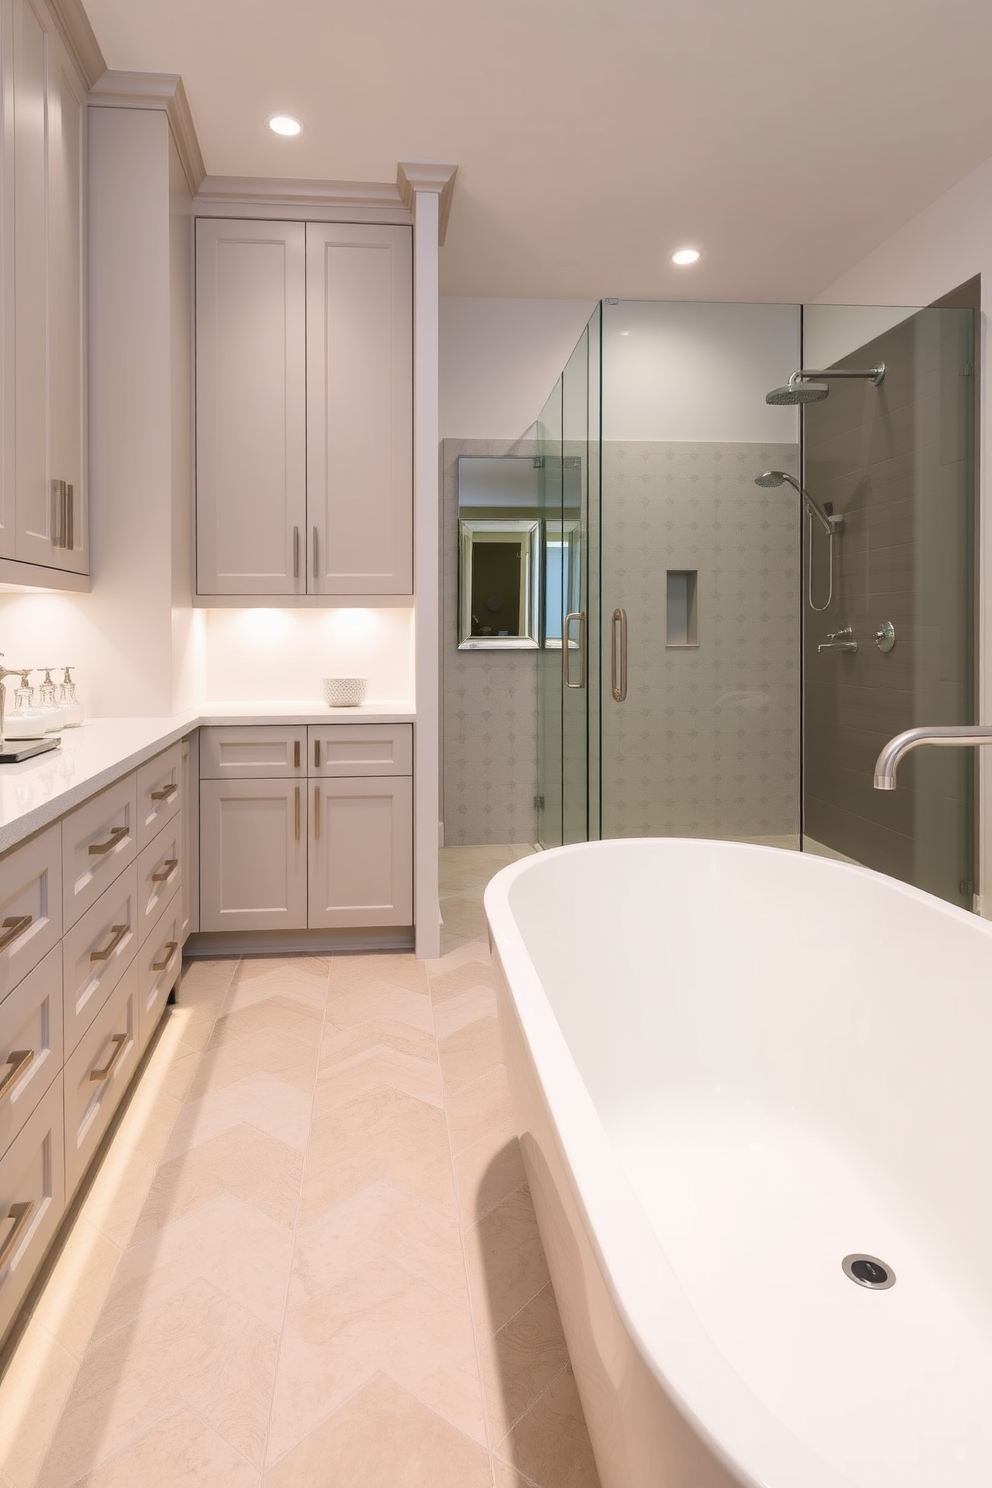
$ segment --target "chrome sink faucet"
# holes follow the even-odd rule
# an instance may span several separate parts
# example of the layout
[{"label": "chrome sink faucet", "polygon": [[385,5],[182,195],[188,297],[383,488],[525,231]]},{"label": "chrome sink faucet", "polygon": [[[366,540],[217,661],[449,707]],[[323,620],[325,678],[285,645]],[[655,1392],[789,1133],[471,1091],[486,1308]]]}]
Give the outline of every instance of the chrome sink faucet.
[{"label": "chrome sink faucet", "polygon": [[827,641],[818,645],[817,649],[818,653],[827,652],[843,652],[856,654],[858,650],[858,642],[853,637],[852,627],[848,625],[828,634]]},{"label": "chrome sink faucet", "polygon": [[992,725],[953,725],[949,726],[919,727],[907,730],[890,740],[881,751],[875,764],[874,779],[874,789],[889,791],[896,789],[897,766],[903,755],[913,749],[924,745],[943,746],[980,746],[992,744]]}]

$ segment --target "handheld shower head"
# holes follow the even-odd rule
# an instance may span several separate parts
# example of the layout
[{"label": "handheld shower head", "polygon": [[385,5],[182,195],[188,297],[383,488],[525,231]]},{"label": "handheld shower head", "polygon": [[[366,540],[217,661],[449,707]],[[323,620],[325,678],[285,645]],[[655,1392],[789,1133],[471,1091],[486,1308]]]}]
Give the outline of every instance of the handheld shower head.
[{"label": "handheld shower head", "polygon": [[768,470],[755,478],[755,485],[764,488],[775,488],[787,483],[793,487],[802,499],[808,511],[816,517],[825,531],[832,536],[842,528],[842,519],[831,516],[806,490],[794,476],[782,471]]}]

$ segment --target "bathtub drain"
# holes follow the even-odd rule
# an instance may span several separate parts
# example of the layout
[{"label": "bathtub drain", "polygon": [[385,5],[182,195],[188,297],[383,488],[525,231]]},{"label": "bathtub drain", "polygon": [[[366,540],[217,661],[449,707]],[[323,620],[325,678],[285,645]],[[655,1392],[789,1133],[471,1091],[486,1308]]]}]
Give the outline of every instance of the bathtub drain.
[{"label": "bathtub drain", "polygon": [[886,1289],[894,1285],[896,1279],[894,1271],[888,1264],[871,1255],[854,1253],[844,1258],[842,1267],[846,1275],[861,1286],[877,1290]]}]

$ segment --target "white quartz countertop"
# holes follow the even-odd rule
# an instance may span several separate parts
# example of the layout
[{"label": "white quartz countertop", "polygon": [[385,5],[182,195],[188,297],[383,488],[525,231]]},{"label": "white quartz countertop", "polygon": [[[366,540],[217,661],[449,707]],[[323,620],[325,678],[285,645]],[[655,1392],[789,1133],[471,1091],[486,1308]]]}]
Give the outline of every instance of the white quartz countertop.
[{"label": "white quartz countertop", "polygon": [[294,702],[254,702],[210,703],[173,717],[100,719],[86,720],[81,727],[63,731],[60,748],[18,763],[0,764],[0,853],[17,844],[198,727],[231,724],[311,724],[416,721],[413,704],[402,701],[370,702],[355,707],[330,708],[318,700]]}]

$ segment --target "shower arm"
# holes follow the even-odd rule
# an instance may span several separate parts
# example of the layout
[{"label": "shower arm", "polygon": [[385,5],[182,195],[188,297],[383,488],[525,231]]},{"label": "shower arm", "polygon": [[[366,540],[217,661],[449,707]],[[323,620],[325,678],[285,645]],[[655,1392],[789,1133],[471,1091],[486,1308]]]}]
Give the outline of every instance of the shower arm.
[{"label": "shower arm", "polygon": [[788,386],[793,388],[798,381],[830,379],[867,379],[876,387],[882,382],[886,370],[884,363],[880,363],[870,369],[831,369],[823,370],[802,368],[790,375]]}]

